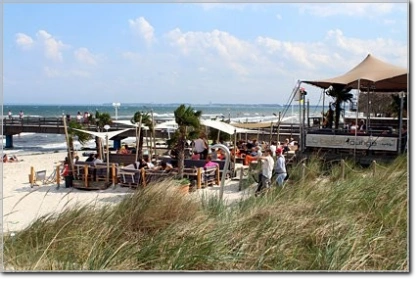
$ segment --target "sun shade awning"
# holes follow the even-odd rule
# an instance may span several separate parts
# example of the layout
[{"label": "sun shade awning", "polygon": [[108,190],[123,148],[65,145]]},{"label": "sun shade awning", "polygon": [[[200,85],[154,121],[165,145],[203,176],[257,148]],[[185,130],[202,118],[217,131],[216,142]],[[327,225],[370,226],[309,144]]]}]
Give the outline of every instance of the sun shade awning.
[{"label": "sun shade awning", "polygon": [[73,128],[72,129],[72,130],[76,130],[85,133],[90,134],[94,136],[96,136],[104,140],[106,139],[106,137],[107,135],[109,140],[110,139],[115,136],[132,129],[133,128],[129,128],[127,129],[114,131],[104,132],[97,132],[84,130]]},{"label": "sun shade awning", "polygon": [[408,69],[400,67],[384,62],[369,54],[362,62],[343,75],[331,78],[319,80],[303,80],[302,82],[316,86],[325,89],[329,88],[333,84],[338,84],[345,85],[354,89],[358,89],[358,82],[360,79],[360,89],[365,89],[370,88],[377,92],[388,92],[407,91],[408,85]]}]

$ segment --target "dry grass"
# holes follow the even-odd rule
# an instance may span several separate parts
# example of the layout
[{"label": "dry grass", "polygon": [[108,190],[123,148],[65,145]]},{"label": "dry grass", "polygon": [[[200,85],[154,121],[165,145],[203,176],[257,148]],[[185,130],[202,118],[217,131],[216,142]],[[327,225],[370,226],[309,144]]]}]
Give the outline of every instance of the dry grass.
[{"label": "dry grass", "polygon": [[227,205],[215,198],[206,198],[199,202],[177,192],[172,183],[167,182],[141,190],[122,201],[119,205],[94,211],[89,206],[63,212],[58,218],[46,217],[37,221],[30,227],[12,237],[4,236],[4,261],[8,268],[27,271],[36,270],[160,270],[167,271],[190,270],[213,270],[334,271],[409,271],[407,234],[408,228],[408,173],[407,160],[404,156],[388,166],[378,166],[375,176],[371,177],[371,170],[360,170],[353,165],[344,180],[330,172],[326,177],[319,169],[319,164],[312,160],[306,167],[317,177],[307,180],[294,180],[292,184],[287,183],[283,189],[275,189],[261,197],[253,197],[232,205]]}]

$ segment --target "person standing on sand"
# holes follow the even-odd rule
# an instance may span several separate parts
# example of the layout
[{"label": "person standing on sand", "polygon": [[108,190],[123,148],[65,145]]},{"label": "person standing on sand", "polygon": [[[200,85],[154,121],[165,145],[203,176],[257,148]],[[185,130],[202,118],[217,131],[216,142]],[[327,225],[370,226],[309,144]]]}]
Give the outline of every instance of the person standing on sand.
[{"label": "person standing on sand", "polygon": [[266,189],[270,187],[273,169],[274,167],[274,160],[271,155],[273,155],[272,154],[271,150],[266,150],[263,156],[259,157],[256,157],[260,160],[262,160],[262,169],[260,173],[259,174],[258,183],[258,187],[256,191],[256,196],[261,193],[263,189]]},{"label": "person standing on sand", "polygon": [[12,113],[9,109],[8,114],[9,119],[12,119]]},{"label": "person standing on sand", "polygon": [[276,168],[275,166],[275,171],[277,175],[276,181],[279,186],[283,186],[285,178],[286,178],[287,174],[285,162],[285,159],[282,153],[282,149],[281,148],[277,148],[276,153],[277,157]]},{"label": "person standing on sand", "polygon": [[61,175],[63,177],[65,177],[69,175],[69,162],[68,157],[65,157],[64,163],[64,167],[62,172]]}]

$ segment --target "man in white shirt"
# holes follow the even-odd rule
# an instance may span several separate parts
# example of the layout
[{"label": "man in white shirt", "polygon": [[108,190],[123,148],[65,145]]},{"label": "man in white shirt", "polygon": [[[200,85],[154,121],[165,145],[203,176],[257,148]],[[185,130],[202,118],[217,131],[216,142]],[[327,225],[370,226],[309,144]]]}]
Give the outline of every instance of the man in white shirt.
[{"label": "man in white shirt", "polygon": [[275,157],[276,155],[275,151],[276,151],[277,148],[276,143],[277,142],[272,142],[272,143],[269,148],[270,148],[270,149],[272,152],[272,157]]},{"label": "man in white shirt", "polygon": [[271,150],[266,150],[263,156],[257,158],[261,160],[262,160],[262,169],[259,175],[259,178],[258,187],[256,191],[256,195],[260,194],[262,190],[270,187],[273,169],[274,167],[274,160],[271,155],[273,155],[272,154]]},{"label": "man in white shirt", "polygon": [[194,141],[194,151],[195,151],[200,154],[200,159],[206,159],[206,158],[208,154],[208,143],[206,139],[205,140],[205,136],[202,132],[199,137],[199,138]]}]

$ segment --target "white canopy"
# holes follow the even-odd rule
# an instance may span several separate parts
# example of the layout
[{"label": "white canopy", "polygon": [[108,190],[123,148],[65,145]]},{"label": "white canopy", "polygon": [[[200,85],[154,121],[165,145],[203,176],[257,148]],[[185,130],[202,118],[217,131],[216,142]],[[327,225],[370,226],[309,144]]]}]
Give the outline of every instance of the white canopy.
[{"label": "white canopy", "polygon": [[[113,120],[112,123],[116,123],[130,126],[135,127],[139,127],[139,122],[135,124],[132,124],[130,120]],[[141,127],[145,129],[145,130],[149,130],[149,128],[143,124],[141,124]]]},{"label": "white canopy", "polygon": [[104,140],[106,140],[106,137],[107,135],[109,140],[110,139],[115,136],[124,132],[132,129],[133,128],[129,128],[127,129],[114,131],[104,132],[100,132],[90,131],[73,128],[71,129],[76,130],[78,131],[96,136]]},{"label": "white canopy", "polygon": [[213,120],[200,120],[201,124],[208,127],[214,128],[227,133],[231,135],[235,133],[256,133],[259,131],[255,130],[250,130],[242,128],[239,128],[227,123],[219,121]]},{"label": "white canopy", "polygon": [[[260,132],[256,130],[252,130],[241,128],[239,128],[230,124],[224,122],[213,120],[200,120],[201,125],[202,125],[216,129],[227,133],[231,135],[236,131],[238,133],[255,133]],[[171,121],[164,122],[155,126],[155,129],[177,129],[178,127],[177,123],[173,120]]]},{"label": "white canopy", "polygon": [[176,129],[178,128],[178,124],[173,120],[171,121],[167,121],[156,125],[155,128],[156,129]]}]

